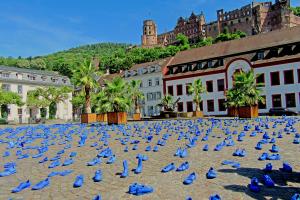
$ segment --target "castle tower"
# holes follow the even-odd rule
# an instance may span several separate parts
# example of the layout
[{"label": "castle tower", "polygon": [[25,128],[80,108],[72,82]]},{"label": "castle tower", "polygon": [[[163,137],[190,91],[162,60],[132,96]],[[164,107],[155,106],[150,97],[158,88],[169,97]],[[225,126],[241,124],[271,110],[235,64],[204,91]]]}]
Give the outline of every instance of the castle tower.
[{"label": "castle tower", "polygon": [[142,46],[143,48],[147,48],[154,47],[156,44],[157,46],[157,28],[155,22],[152,20],[145,20],[143,24],[143,29],[142,42]]}]

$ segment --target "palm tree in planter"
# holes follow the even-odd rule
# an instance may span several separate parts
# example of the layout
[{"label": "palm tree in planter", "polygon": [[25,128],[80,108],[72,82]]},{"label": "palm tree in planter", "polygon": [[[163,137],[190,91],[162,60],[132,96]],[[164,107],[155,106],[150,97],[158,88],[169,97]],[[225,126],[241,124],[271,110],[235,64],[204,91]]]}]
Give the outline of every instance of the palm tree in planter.
[{"label": "palm tree in planter", "polygon": [[238,117],[238,109],[242,104],[243,103],[242,99],[243,97],[239,90],[235,89],[231,89],[226,92],[226,106],[228,109],[228,115],[231,117]]},{"label": "palm tree in planter", "polygon": [[194,116],[197,117],[203,117],[203,113],[200,108],[200,105],[202,101],[201,94],[202,94],[207,91],[206,90],[203,85],[201,79],[198,79],[194,81],[193,84],[189,85],[188,86],[188,91],[190,94],[194,94],[194,96],[193,100],[196,105],[196,111],[194,111]]},{"label": "palm tree in planter", "polygon": [[104,104],[103,103],[103,108],[107,110],[108,111],[107,116],[108,120],[108,124],[123,124],[127,123],[127,112],[130,108],[132,102],[130,97],[128,84],[122,79],[122,78],[119,77],[115,78],[111,81],[106,81],[106,86],[105,90],[104,90],[107,97]]},{"label": "palm tree in planter", "polygon": [[83,91],[85,95],[85,114],[81,114],[81,122],[84,123],[91,123],[96,122],[96,114],[92,113],[91,112],[91,95],[94,91],[99,85],[97,81],[98,79],[102,74],[100,71],[97,71],[97,68],[93,65],[91,61],[84,61],[81,65],[74,70],[73,71],[73,76],[72,78],[75,86],[82,88]]},{"label": "palm tree in planter", "polygon": [[173,96],[172,96],[168,94],[166,95],[162,98],[161,103],[160,103],[157,105],[163,108],[163,111],[161,113],[162,116],[166,118],[173,117],[177,117],[177,113],[175,113],[175,106],[177,101],[178,103],[179,99],[175,102],[174,101]]},{"label": "palm tree in planter", "polygon": [[253,70],[249,70],[251,71],[245,72],[241,71],[241,72],[234,75],[234,81],[235,83],[233,88],[232,89],[238,96],[238,98],[236,98],[236,104],[238,105],[238,109],[239,117],[244,118],[249,118],[258,117],[258,103],[265,103],[265,99],[261,96],[261,90],[262,89],[258,88],[263,86],[263,84],[256,83],[256,78],[261,75],[255,75]]},{"label": "palm tree in planter", "polygon": [[129,91],[132,101],[133,101],[134,109],[133,119],[136,120],[141,120],[140,106],[139,101],[144,99],[145,98],[143,93],[140,90],[141,80],[131,80],[133,81],[129,82]]},{"label": "palm tree in planter", "polygon": [[105,104],[107,101],[107,96],[105,91],[103,90],[102,90],[93,96],[93,99],[95,110],[97,114],[97,122],[107,122],[107,111],[108,111],[106,107],[105,108]]}]

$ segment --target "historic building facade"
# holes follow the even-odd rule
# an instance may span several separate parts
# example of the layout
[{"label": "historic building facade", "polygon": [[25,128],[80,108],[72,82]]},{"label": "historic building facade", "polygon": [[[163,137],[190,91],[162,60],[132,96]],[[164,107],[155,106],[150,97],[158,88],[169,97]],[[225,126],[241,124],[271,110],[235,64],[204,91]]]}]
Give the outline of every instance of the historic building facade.
[{"label": "historic building facade", "polygon": [[239,9],[226,12],[222,9],[217,11],[217,20],[215,21],[206,23],[204,14],[202,13],[198,15],[192,13],[188,20],[181,17],[178,20],[175,28],[171,31],[157,35],[157,26],[153,20],[144,20],[142,42],[142,47],[148,48],[149,47],[161,46],[176,43],[176,36],[181,33],[187,36],[191,42],[196,42],[201,38],[210,37],[214,38],[224,31],[226,27],[231,33],[239,30],[245,32],[248,36],[280,29],[300,25],[300,17],[295,16],[289,8],[290,6],[290,0],[277,0],[274,4],[271,2],[254,2]]},{"label": "historic building facade", "polygon": [[271,107],[286,107],[298,112],[300,111],[300,25],[298,27],[283,29],[248,37],[243,39],[224,42],[205,47],[193,49],[187,51],[179,52],[171,61],[164,72],[163,80],[164,88],[164,94],[174,95],[174,99],[181,98],[177,105],[178,112],[191,112],[195,110],[195,106],[193,102],[193,96],[187,92],[187,86],[197,79],[201,79],[207,91],[202,97],[203,101],[201,106],[205,116],[227,115],[227,110],[224,104],[226,100],[226,91],[233,87],[233,74],[237,71],[241,70],[246,71],[253,69],[255,74],[261,74],[256,81],[264,84],[262,96],[266,99],[266,104],[259,104],[259,114],[267,113]]},{"label": "historic building facade", "polygon": [[[39,87],[46,87],[53,86],[57,87],[66,86],[72,87],[72,86],[68,77],[62,76],[54,72],[35,70],[18,68],[12,67],[0,66],[0,83],[3,90],[11,91],[17,93],[22,97],[22,101],[26,104],[27,92],[33,90]],[[16,105],[6,105],[5,109],[7,110],[8,117],[8,121],[12,121],[18,123],[28,123],[30,119],[33,120],[41,118],[41,114],[40,109],[27,107],[26,105],[19,107]],[[72,120],[72,105],[70,101],[72,98],[71,92],[69,95],[69,99],[57,105],[57,109],[56,118],[64,120]],[[47,119],[49,116],[49,108],[47,108],[46,117]]]}]

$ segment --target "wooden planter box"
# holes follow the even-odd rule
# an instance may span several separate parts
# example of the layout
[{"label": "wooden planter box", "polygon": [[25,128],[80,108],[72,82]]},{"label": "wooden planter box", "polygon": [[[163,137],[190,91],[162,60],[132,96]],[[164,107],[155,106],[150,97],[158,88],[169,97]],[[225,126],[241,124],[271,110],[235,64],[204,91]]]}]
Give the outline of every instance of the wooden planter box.
[{"label": "wooden planter box", "polygon": [[238,109],[234,107],[230,107],[229,109],[228,107],[228,116],[231,117],[238,117],[239,115]]},{"label": "wooden planter box", "polygon": [[245,107],[240,107],[238,111],[240,119],[241,118],[257,118],[258,116],[258,106],[243,106]]},{"label": "wooden planter box", "polygon": [[108,113],[107,114],[108,124],[126,124],[127,122],[127,113],[125,112],[110,112]]},{"label": "wooden planter box", "polygon": [[107,113],[102,113],[104,114],[97,114],[97,122],[107,122]]},{"label": "wooden planter box", "polygon": [[199,118],[204,116],[202,111],[194,111],[193,114],[194,117],[199,117]]},{"label": "wooden planter box", "polygon": [[177,118],[178,117],[178,113],[173,111],[162,111],[161,114],[162,117],[165,118]]},{"label": "wooden planter box", "polygon": [[93,113],[89,114],[81,114],[81,123],[93,123],[97,122],[97,115]]},{"label": "wooden planter box", "polygon": [[139,113],[134,113],[133,116],[133,120],[136,121],[140,121],[141,119],[141,114]]}]

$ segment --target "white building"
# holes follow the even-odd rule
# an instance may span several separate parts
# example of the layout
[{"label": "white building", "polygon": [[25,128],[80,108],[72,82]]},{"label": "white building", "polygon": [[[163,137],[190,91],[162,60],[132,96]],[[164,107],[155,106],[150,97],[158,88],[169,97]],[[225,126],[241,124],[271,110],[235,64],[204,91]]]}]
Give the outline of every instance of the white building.
[{"label": "white building", "polygon": [[232,88],[232,79],[235,72],[241,70],[246,71],[253,69],[256,74],[262,74],[256,81],[265,84],[262,95],[266,98],[266,105],[259,104],[259,113],[263,114],[268,112],[270,108],[277,107],[285,107],[300,112],[300,27],[295,27],[271,32],[254,36],[250,36],[242,39],[224,42],[205,47],[179,52],[171,61],[168,65],[163,77],[164,85],[164,94],[169,93],[176,98],[180,96],[181,100],[177,105],[178,112],[191,112],[195,110],[192,95],[188,95],[187,85],[192,83],[196,79],[201,79],[204,86],[206,87],[207,93],[202,95],[203,102],[201,106],[203,110],[204,115],[210,116],[221,115],[227,115],[227,110],[224,105],[226,99],[225,94],[228,89]]},{"label": "white building", "polygon": [[160,103],[163,96],[163,83],[162,78],[163,74],[162,72],[165,68],[166,65],[171,61],[170,57],[165,59],[159,60],[152,62],[134,65],[131,69],[125,71],[124,75],[123,75],[126,81],[129,82],[132,80],[141,80],[141,84],[140,89],[144,94],[145,98],[143,102],[141,102],[141,113],[143,117],[158,116],[160,113],[161,108],[157,105]]},{"label": "white building", "polygon": [[[0,82],[3,90],[11,91],[21,95],[23,103],[27,102],[26,101],[28,91],[33,90],[40,87],[46,87],[53,86],[57,87],[66,86],[72,87],[72,86],[68,77],[62,76],[57,73],[53,72],[36,70],[27,69],[12,67],[0,66]],[[32,120],[41,118],[40,109],[34,108],[30,108],[25,105],[19,108],[17,105],[4,105],[7,110],[8,117],[8,121],[12,121],[18,123],[28,123],[30,118]],[[69,99],[64,102],[58,104],[57,109],[56,118],[64,120],[72,120],[72,105],[70,101],[72,98],[71,92],[69,95]],[[49,108],[47,108],[46,118],[50,117],[49,116]]]}]

